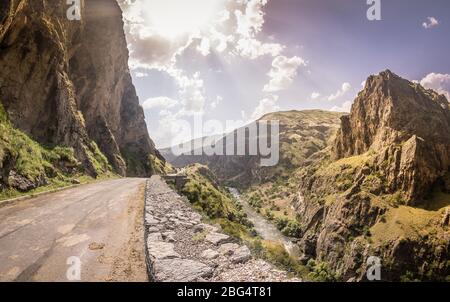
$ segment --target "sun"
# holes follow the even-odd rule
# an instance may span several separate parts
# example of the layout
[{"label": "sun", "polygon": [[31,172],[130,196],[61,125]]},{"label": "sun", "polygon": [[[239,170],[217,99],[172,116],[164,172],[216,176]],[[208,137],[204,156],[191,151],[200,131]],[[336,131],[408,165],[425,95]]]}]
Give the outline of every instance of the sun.
[{"label": "sun", "polygon": [[174,39],[183,35],[195,33],[204,29],[217,17],[224,7],[225,0],[145,0],[143,3],[143,16],[148,26],[154,31],[161,35],[170,39]]}]

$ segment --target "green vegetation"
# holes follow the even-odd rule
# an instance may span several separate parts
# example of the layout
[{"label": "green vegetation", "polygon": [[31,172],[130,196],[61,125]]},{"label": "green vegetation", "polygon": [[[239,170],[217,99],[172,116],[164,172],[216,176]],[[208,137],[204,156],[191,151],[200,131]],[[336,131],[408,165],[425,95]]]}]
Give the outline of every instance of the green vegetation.
[{"label": "green vegetation", "polygon": [[[207,217],[207,222],[220,225],[223,231],[231,236],[244,242],[252,251],[254,255],[267,261],[297,276],[305,277],[308,272],[306,267],[289,255],[282,244],[277,243],[260,239],[253,228],[252,224],[247,218],[240,204],[236,202],[229,192],[218,185],[212,173],[205,167],[199,164],[186,167],[184,171],[187,175],[189,180],[181,191],[193,205],[196,208]],[[291,221],[287,221],[283,229],[289,234],[295,234],[297,225]]]},{"label": "green vegetation", "polygon": [[90,160],[93,164],[96,171],[99,175],[106,173],[113,170],[106,157],[100,150],[95,142],[92,141],[90,147],[91,148],[86,148],[86,151]]},{"label": "green vegetation", "polygon": [[[68,147],[56,146],[51,147],[43,146],[33,140],[26,134],[12,126],[2,105],[0,103],[0,167],[1,171],[0,176],[0,200],[17,197],[24,194],[34,194],[67,186],[75,183],[84,183],[93,179],[85,175],[81,163],[76,159],[73,148]],[[106,158],[99,150],[96,144],[92,143],[91,149],[88,153],[92,160],[100,176],[112,176],[110,167]],[[20,189],[9,185],[9,173],[11,169],[21,178],[26,185]]]},{"label": "green vegetation", "polygon": [[212,175],[206,167],[199,165],[194,165],[186,168],[185,171],[189,180],[181,191],[195,207],[203,213],[209,218],[220,224],[225,229],[239,237],[244,233],[249,237],[253,234],[252,225],[248,220],[245,213],[242,211],[242,207],[238,204],[226,190],[216,185],[213,179],[211,179]]},{"label": "green vegetation", "polygon": [[290,256],[282,244],[276,242],[265,240],[256,239],[254,240],[248,243],[248,244],[254,255],[271,263],[277,266],[298,277],[307,278],[310,271],[307,267],[303,265],[297,260],[293,257]]},{"label": "green vegetation", "polygon": [[310,280],[320,282],[335,282],[339,280],[339,275],[338,275],[331,271],[327,264],[324,262],[317,262],[312,259],[308,261],[307,266],[310,270],[311,271],[308,276]]},{"label": "green vegetation", "polygon": [[167,162],[162,161],[160,158],[155,155],[151,154],[149,156],[149,162],[151,167],[154,174],[163,175],[169,174],[173,172],[173,167]]}]

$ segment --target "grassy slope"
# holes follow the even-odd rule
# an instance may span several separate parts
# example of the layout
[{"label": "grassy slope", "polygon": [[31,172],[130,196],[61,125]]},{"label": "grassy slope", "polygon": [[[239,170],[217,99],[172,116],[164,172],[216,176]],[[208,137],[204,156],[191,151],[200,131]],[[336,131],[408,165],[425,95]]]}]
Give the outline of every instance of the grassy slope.
[{"label": "grassy slope", "polygon": [[186,167],[183,171],[188,176],[189,180],[181,192],[206,218],[207,222],[220,225],[224,232],[242,241],[251,248],[254,255],[267,261],[295,275],[306,279],[309,273],[308,269],[290,256],[289,255],[282,244],[261,239],[256,234],[251,223],[247,220],[246,216],[241,207],[227,190],[217,185],[213,176],[207,167],[197,164]]},{"label": "grassy slope", "polygon": [[[4,170],[3,163],[7,156],[16,158],[15,164],[13,165],[12,169],[32,183],[41,183],[42,185],[28,192],[20,192],[16,189],[12,188],[5,188],[0,191],[0,200],[17,197],[24,194],[32,194],[67,186],[72,184],[75,178],[82,184],[93,179],[83,173],[83,169],[81,165],[74,156],[74,150],[70,148],[58,146],[52,147],[46,147],[41,145],[33,140],[20,130],[16,129],[12,126],[2,105],[0,103],[0,169]],[[112,176],[111,169],[106,158],[98,149],[94,141],[92,144],[94,151],[89,153],[100,177],[105,177]]]}]

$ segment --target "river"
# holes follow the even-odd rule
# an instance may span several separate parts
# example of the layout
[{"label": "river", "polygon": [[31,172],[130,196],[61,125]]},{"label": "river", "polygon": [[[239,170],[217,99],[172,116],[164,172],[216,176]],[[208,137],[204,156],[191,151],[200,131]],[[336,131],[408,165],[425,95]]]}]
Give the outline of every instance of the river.
[{"label": "river", "polygon": [[249,220],[253,223],[256,231],[263,239],[280,243],[284,246],[289,255],[296,258],[299,257],[299,250],[298,246],[294,243],[287,237],[282,234],[276,227],[260,214],[258,214],[248,202],[242,198],[238,190],[234,188],[228,188],[230,192],[233,196],[242,206],[244,211],[247,215]]}]

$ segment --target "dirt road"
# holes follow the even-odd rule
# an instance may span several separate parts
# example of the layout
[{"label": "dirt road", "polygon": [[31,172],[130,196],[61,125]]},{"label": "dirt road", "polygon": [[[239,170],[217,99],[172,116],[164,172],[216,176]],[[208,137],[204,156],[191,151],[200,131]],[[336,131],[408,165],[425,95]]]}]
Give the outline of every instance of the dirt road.
[{"label": "dirt road", "polygon": [[146,281],[147,277],[145,264],[142,221],[145,179],[133,179],[129,178],[112,180],[86,185],[0,207],[0,281],[79,281],[129,281]]}]

